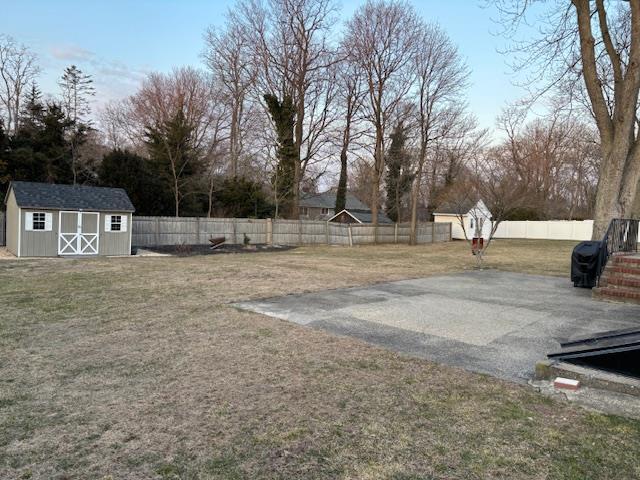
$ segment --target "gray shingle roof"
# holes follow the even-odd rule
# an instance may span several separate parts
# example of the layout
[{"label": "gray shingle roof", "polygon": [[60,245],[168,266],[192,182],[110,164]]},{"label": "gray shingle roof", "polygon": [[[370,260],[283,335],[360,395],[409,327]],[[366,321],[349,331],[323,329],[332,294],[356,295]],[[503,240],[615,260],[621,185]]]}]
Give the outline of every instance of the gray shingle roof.
[{"label": "gray shingle roof", "polygon": [[[299,205],[303,207],[312,208],[328,208],[332,210],[335,208],[336,198],[336,193],[333,189],[329,191],[317,194],[311,194],[303,195],[300,200]],[[359,200],[351,193],[347,193],[346,198],[346,209],[351,210],[351,209],[360,210],[369,210],[368,206]]]},{"label": "gray shingle roof", "polygon": [[452,214],[461,215],[466,214],[477,204],[477,200],[465,199],[459,203],[451,202],[445,202],[440,205],[434,210],[434,214]]},{"label": "gray shingle roof", "polygon": [[[347,210],[350,214],[355,217],[363,223],[372,223],[372,219],[373,217],[370,211]],[[391,224],[394,222],[381,212],[378,212],[378,224]]]},{"label": "gray shingle roof", "polygon": [[[373,216],[370,210],[347,210],[345,211],[353,217],[357,219],[362,223],[366,223],[367,224],[372,223]],[[378,224],[390,224],[395,223],[390,219],[389,219],[383,212],[378,212]],[[332,217],[331,218],[338,216],[340,212]]]},{"label": "gray shingle roof", "polygon": [[22,208],[36,208],[62,210],[82,210],[131,212],[136,211],[124,189],[75,185],[66,185],[15,181],[10,184],[18,206]]}]

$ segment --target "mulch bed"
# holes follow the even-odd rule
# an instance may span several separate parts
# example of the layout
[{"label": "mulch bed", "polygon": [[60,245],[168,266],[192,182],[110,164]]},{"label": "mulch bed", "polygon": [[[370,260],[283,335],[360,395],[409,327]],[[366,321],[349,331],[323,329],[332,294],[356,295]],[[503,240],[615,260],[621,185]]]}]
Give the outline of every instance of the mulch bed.
[{"label": "mulch bed", "polygon": [[145,247],[145,249],[154,252],[182,256],[225,254],[257,253],[276,252],[280,252],[297,248],[294,246],[275,245],[259,244],[246,246],[237,244],[225,244],[214,249],[207,245],[184,245],[172,245],[152,247]]}]

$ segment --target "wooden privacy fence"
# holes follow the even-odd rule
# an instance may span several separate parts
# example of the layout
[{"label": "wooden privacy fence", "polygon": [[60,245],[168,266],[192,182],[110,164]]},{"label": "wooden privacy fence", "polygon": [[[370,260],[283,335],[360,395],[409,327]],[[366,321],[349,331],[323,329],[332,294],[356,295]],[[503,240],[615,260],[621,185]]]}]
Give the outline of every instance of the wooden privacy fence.
[{"label": "wooden privacy fence", "polygon": [[[219,218],[177,217],[133,217],[132,236],[132,245],[140,247],[188,244],[192,245],[207,244],[209,238],[225,236],[226,243],[243,244],[246,234],[251,244],[306,245],[322,244],[329,245],[354,245],[378,243],[409,243],[409,224],[382,224],[377,227],[378,231],[376,243],[375,227],[371,224],[341,224],[322,221]],[[419,244],[451,241],[451,223],[422,223],[418,225],[417,240]]]}]

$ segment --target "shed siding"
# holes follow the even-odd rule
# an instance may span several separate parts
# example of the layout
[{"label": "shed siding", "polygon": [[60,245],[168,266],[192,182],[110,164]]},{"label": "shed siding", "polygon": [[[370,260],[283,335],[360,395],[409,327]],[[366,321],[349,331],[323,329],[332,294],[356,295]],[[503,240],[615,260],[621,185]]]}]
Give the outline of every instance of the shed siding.
[{"label": "shed siding", "polygon": [[[458,216],[454,214],[442,214],[434,213],[434,222],[439,223],[452,223],[452,238],[464,240],[465,236],[464,232],[460,224],[460,220]],[[469,227],[469,220],[465,214],[464,216],[465,227],[468,231]]]},{"label": "shed siding", "polygon": [[[36,209],[21,209],[21,229],[20,252],[20,256],[29,257],[50,257],[58,255],[58,223],[59,219],[57,210]],[[28,212],[45,212],[52,213],[52,231],[26,231],[26,217]]]},{"label": "shed siding", "polygon": [[18,254],[18,233],[19,229],[18,224],[19,212],[13,191],[11,191],[8,196],[6,210],[6,246],[9,252],[10,252],[17,256]]},{"label": "shed siding", "polygon": [[[99,227],[100,234],[99,243],[99,255],[110,255],[114,256],[119,255],[130,255],[130,247],[129,243],[132,225],[132,216],[130,213],[114,212],[100,212]],[[127,217],[127,232],[105,232],[105,215],[122,215],[123,217]]]}]

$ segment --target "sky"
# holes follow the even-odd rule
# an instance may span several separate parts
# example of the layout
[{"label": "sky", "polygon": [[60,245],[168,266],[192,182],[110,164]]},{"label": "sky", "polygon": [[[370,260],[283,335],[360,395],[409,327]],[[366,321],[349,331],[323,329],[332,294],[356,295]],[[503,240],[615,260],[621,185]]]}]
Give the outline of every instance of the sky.
[{"label": "sky", "polygon": [[[153,71],[166,72],[177,66],[190,65],[204,68],[200,55],[204,47],[203,34],[209,25],[223,25],[226,12],[235,0],[0,0],[0,33],[7,34],[30,47],[37,54],[42,70],[39,81],[43,93],[58,94],[57,82],[65,67],[74,64],[93,77],[96,90],[95,111],[105,102],[133,94],[146,74]],[[495,12],[482,6],[483,0],[411,0],[419,14],[428,21],[438,23],[450,36],[471,69],[471,86],[468,92],[469,108],[477,117],[482,127],[493,127],[497,116],[505,105],[523,96],[525,92],[515,85],[505,57],[497,51],[507,43],[504,38],[496,34],[500,29],[494,22]],[[344,22],[364,0],[343,0],[340,18]]]}]

